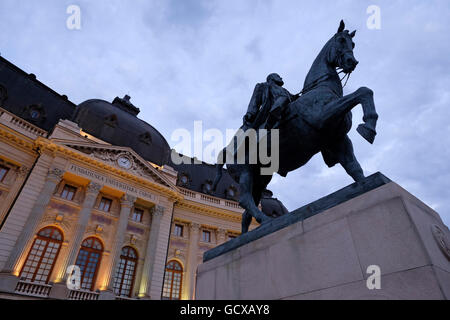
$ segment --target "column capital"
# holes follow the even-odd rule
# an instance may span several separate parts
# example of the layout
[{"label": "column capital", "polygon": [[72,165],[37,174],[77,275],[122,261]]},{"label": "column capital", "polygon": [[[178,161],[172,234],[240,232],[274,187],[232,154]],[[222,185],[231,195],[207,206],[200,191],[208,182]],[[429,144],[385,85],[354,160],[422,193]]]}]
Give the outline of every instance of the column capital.
[{"label": "column capital", "polygon": [[137,198],[135,196],[127,194],[125,194],[121,197],[120,202],[121,206],[126,207],[124,206],[129,207],[133,206],[133,205]]},{"label": "column capital", "polygon": [[17,172],[16,170],[18,176],[21,177],[25,177],[30,171],[30,169],[28,167],[24,166],[20,166],[17,170]]},{"label": "column capital", "polygon": [[164,207],[159,205],[155,205],[152,209],[151,211],[152,217],[162,217],[164,213],[165,209]]},{"label": "column capital", "polygon": [[217,230],[218,235],[222,235],[225,236],[227,232],[227,230],[225,229],[220,228],[218,229]]},{"label": "column capital", "polygon": [[192,222],[191,224],[190,222],[189,228],[193,231],[199,231],[201,225],[198,223]]},{"label": "column capital", "polygon": [[62,169],[55,167],[48,169],[47,179],[50,180],[55,180],[59,181],[62,177],[64,173],[64,169],[63,171]]},{"label": "column capital", "polygon": [[97,194],[103,186],[97,183],[91,182],[87,185],[86,192],[87,193]]}]

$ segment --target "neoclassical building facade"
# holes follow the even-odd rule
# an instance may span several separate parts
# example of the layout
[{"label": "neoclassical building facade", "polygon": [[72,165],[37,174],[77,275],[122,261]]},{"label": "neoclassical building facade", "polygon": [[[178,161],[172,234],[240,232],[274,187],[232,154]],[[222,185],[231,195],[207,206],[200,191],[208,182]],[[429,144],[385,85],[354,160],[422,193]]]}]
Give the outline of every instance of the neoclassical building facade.
[{"label": "neoclassical building facade", "polygon": [[[116,299],[192,299],[195,295],[195,274],[204,252],[239,235],[242,210],[238,204],[239,194],[236,183],[226,173],[215,193],[210,190],[215,168],[207,163],[175,165],[171,160],[171,150],[163,136],[153,127],[137,117],[139,109],[130,102],[130,97],[115,98],[112,103],[97,99],[89,100],[77,105],[37,80],[35,75],[26,73],[4,59],[0,59],[0,298],[17,299],[62,299],[85,300]],[[286,213],[286,208],[267,191],[260,205],[265,213],[274,216]]]}]

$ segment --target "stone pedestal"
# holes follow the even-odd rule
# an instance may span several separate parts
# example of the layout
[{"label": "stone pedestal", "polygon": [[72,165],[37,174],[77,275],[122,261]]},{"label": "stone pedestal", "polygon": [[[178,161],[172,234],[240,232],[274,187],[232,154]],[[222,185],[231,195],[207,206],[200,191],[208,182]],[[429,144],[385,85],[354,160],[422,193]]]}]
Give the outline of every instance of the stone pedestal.
[{"label": "stone pedestal", "polygon": [[104,290],[100,292],[98,300],[115,300],[116,295],[115,294],[112,290]]},{"label": "stone pedestal", "polygon": [[54,283],[52,286],[52,287],[49,294],[49,298],[53,299],[64,300],[68,299],[69,295],[69,290],[67,287],[66,283]]},{"label": "stone pedestal", "polygon": [[[205,253],[204,262],[198,269],[196,288],[196,299],[403,299],[450,299],[450,232],[436,212],[396,184],[379,173],[367,178],[363,184],[353,184],[337,192],[279,218],[240,237],[230,241]],[[369,289],[367,283],[374,284],[376,274],[372,268],[380,270],[380,289]]]},{"label": "stone pedestal", "polygon": [[19,280],[20,279],[16,276],[8,272],[0,272],[0,287],[2,292],[10,293],[14,293]]}]

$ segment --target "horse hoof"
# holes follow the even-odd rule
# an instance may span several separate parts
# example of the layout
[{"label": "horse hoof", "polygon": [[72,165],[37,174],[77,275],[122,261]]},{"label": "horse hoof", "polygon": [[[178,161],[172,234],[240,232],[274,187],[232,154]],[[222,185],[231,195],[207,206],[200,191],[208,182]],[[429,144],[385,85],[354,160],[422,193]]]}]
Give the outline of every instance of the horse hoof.
[{"label": "horse hoof", "polygon": [[376,135],[376,131],[370,128],[365,124],[360,124],[357,128],[357,132],[366,140],[371,144],[373,144]]}]

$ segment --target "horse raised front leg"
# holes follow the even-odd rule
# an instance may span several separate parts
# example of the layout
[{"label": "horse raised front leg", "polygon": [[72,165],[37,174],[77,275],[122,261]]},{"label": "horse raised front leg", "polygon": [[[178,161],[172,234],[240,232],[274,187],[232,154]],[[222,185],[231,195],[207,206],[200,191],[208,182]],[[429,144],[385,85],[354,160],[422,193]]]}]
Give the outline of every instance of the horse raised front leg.
[{"label": "horse raised front leg", "polygon": [[364,123],[358,126],[357,130],[369,143],[373,143],[376,133],[376,123],[379,115],[376,112],[373,96],[373,92],[370,88],[362,87],[352,93],[331,102],[326,105],[325,111],[322,117],[322,126],[350,111],[359,104],[361,104],[363,109],[363,119]]},{"label": "horse raised front leg", "polygon": [[357,128],[357,132],[363,137],[370,143],[373,144],[376,134],[376,126],[378,115],[376,112],[373,96],[373,92],[370,88],[362,87],[356,91],[359,91],[360,97],[360,102],[363,108],[364,115],[363,118],[364,123],[359,125]]}]

